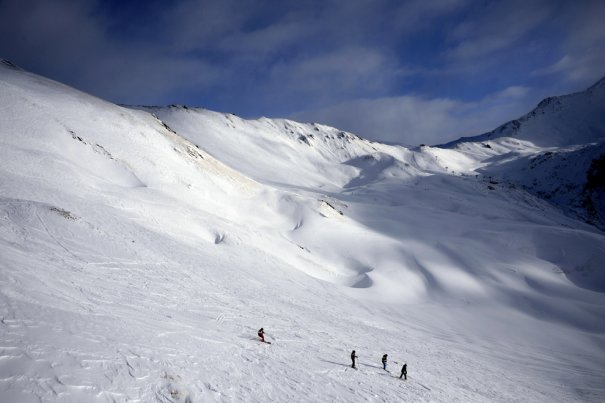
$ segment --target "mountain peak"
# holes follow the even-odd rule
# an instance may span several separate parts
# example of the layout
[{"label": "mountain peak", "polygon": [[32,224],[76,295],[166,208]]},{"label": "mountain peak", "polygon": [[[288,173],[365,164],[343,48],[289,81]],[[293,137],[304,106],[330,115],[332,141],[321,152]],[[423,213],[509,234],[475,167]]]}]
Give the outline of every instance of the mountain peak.
[{"label": "mountain peak", "polygon": [[591,143],[602,139],[605,132],[605,76],[587,89],[583,91],[566,95],[546,97],[530,112],[514,120],[508,122],[489,132],[477,136],[465,137],[439,146],[441,147],[450,148],[466,142],[478,142],[505,137],[516,137],[517,139],[529,141],[540,147],[559,146],[566,146]]},{"label": "mountain peak", "polygon": [[604,76],[594,84],[587,89],[587,91],[593,91],[598,89],[601,90],[605,89],[605,76]]}]

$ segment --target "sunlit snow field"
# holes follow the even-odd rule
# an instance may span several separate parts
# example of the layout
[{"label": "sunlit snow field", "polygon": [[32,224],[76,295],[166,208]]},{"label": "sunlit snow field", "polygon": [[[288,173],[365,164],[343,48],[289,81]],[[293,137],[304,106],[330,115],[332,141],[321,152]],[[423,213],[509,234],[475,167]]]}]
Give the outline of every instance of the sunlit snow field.
[{"label": "sunlit snow field", "polygon": [[[71,401],[205,402],[210,401],[428,401],[451,402],[602,401],[605,397],[605,235],[596,228],[562,214],[556,207],[517,187],[487,181],[478,173],[490,164],[471,149],[409,148],[374,143],[327,126],[272,119],[244,120],[232,115],[181,107],[130,109],[113,105],[70,88],[5,65],[0,71],[0,402]],[[542,149],[540,145],[518,141],[519,155]],[[255,332],[263,326],[272,345],[260,343]],[[355,348],[359,357],[358,370],[350,368],[350,353]],[[408,381],[398,379],[402,363],[408,364]],[[388,352],[390,373],[383,370],[379,359]]]}]

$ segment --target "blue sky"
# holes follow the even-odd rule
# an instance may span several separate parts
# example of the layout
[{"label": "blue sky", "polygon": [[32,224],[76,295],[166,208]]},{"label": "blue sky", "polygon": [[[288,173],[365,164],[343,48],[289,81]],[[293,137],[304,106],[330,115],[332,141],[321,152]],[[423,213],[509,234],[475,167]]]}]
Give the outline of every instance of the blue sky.
[{"label": "blue sky", "polygon": [[330,124],[374,140],[419,144],[433,144],[485,131],[529,111],[542,97],[582,90],[605,75],[605,1],[564,1],[378,0],[268,1],[220,0],[200,1],[0,0],[0,56],[30,70],[109,100],[126,104],[185,104],[252,117],[284,117]]}]

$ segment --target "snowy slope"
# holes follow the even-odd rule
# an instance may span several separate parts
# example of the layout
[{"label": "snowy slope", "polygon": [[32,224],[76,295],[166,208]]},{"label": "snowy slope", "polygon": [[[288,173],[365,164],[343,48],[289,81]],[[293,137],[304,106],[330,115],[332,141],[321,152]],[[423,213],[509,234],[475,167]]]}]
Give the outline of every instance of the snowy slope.
[{"label": "snowy slope", "polygon": [[531,142],[540,147],[559,147],[605,141],[605,77],[584,91],[568,95],[550,97],[541,101],[535,109],[520,118],[506,123],[492,131],[478,136],[461,138],[445,145],[450,148],[461,143],[486,141],[506,137],[512,137]]},{"label": "snowy slope", "polygon": [[[564,216],[557,209],[526,192],[474,178],[483,163],[463,151],[426,147],[416,150],[374,143],[326,126],[265,119],[251,121],[209,111],[180,107],[137,110],[120,107],[7,65],[0,68],[0,401],[464,401],[598,401],[604,399],[605,353],[605,273],[605,235],[592,227]],[[272,345],[259,344],[254,335],[263,325]],[[399,381],[397,371],[402,362],[408,362],[409,381]],[[359,370],[348,368],[350,350],[358,350]],[[389,353],[391,374],[380,369],[380,356]]]},{"label": "snowy slope", "polygon": [[489,180],[509,183],[522,188],[562,209],[566,214],[579,218],[605,230],[605,185],[596,178],[605,176],[605,170],[598,168],[605,157],[605,77],[585,91],[565,96],[546,98],[531,112],[517,120],[511,121],[488,133],[474,137],[463,138],[442,146],[447,149],[459,151],[474,162],[474,169]]}]

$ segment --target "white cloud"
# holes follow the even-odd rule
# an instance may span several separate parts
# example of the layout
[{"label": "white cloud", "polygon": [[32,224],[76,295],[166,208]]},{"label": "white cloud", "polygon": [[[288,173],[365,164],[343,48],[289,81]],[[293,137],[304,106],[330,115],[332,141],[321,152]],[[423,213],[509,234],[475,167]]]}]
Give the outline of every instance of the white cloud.
[{"label": "white cloud", "polygon": [[364,93],[370,93],[383,90],[396,73],[396,65],[381,52],[366,48],[354,47],[348,47],[329,52],[302,57],[279,63],[272,68],[268,77],[276,86],[299,93],[309,94],[319,99],[328,97],[334,99],[346,95]]},{"label": "white cloud", "polygon": [[429,99],[421,96],[405,96],[374,99],[359,99],[341,103],[322,109],[294,114],[292,118],[300,120],[320,122],[353,132],[369,139],[414,145],[421,144],[436,144],[454,140],[460,137],[480,134],[496,127],[529,111],[538,100],[533,99],[528,88],[519,86],[512,86],[490,95],[478,102],[468,102],[444,98]]},{"label": "white cloud", "polygon": [[475,70],[485,65],[492,65],[510,58],[515,52],[517,47],[521,49],[527,47],[531,33],[546,23],[554,13],[555,6],[546,1],[541,0],[537,1],[514,0],[510,1],[498,1],[486,3],[478,6],[466,18],[453,27],[449,34],[448,41],[450,45],[444,55],[448,65],[447,70],[466,72]]},{"label": "white cloud", "polygon": [[605,33],[603,16],[605,16],[605,1],[582,1],[570,3],[565,9],[566,17],[564,21],[566,36],[561,45],[564,55],[551,65],[534,71],[533,75],[546,75],[561,74],[574,87],[590,85],[605,75]]},{"label": "white cloud", "polygon": [[507,100],[514,99],[518,99],[528,94],[530,90],[528,87],[522,86],[510,86],[500,91],[490,95],[490,98],[495,99]]}]

